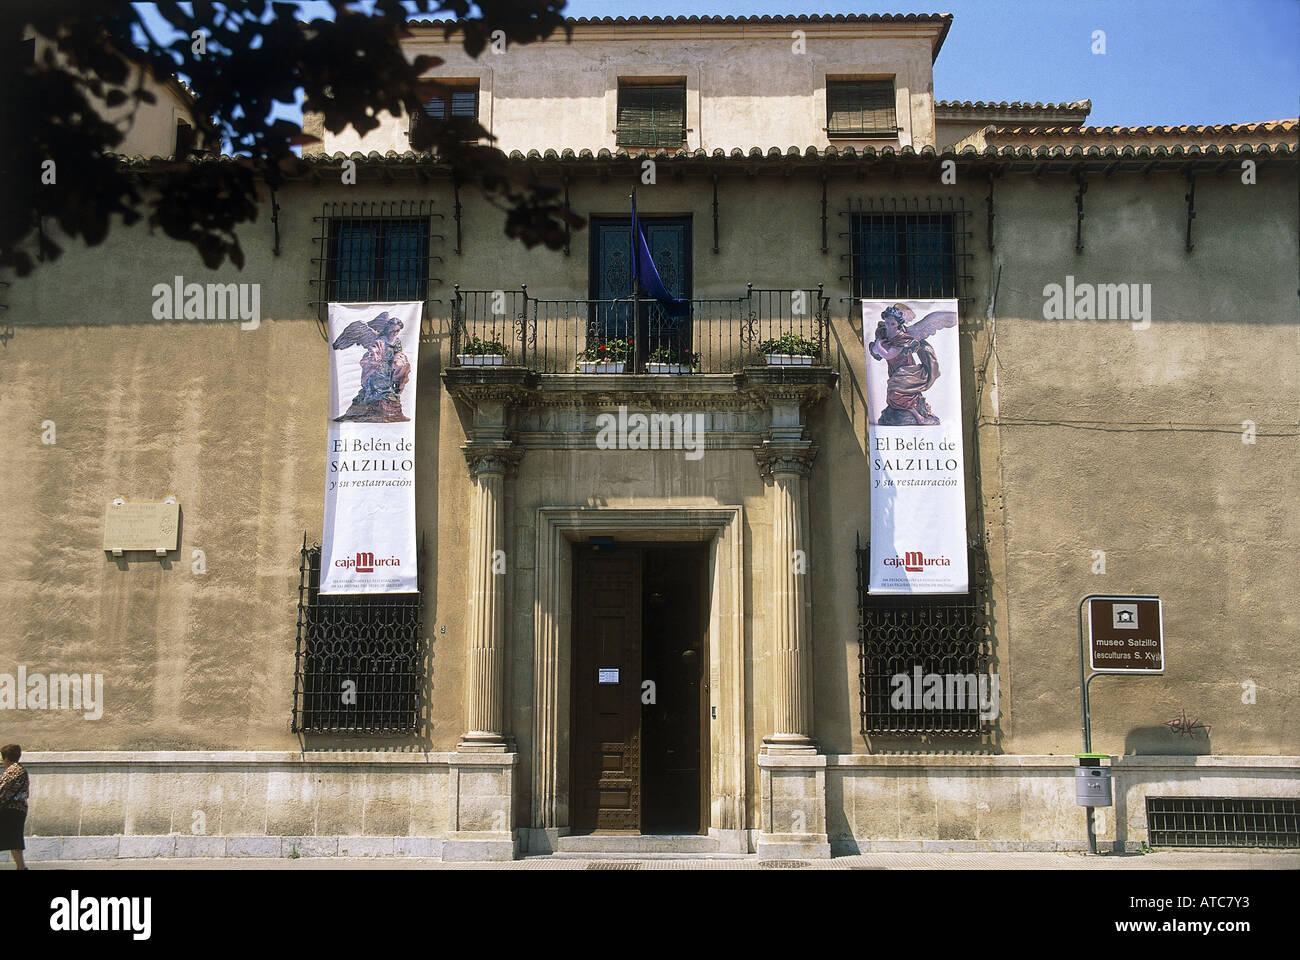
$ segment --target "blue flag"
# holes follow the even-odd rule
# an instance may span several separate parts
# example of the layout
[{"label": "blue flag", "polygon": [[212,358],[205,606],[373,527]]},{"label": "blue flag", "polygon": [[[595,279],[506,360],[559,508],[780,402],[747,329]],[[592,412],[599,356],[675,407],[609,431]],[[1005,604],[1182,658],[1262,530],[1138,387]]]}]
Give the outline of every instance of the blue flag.
[{"label": "blue flag", "polygon": [[661,305],[678,307],[686,305],[686,300],[673,297],[667,289],[658,272],[651,255],[637,216],[635,194],[631,196],[632,208],[632,264],[634,283],[643,292],[658,301]]}]

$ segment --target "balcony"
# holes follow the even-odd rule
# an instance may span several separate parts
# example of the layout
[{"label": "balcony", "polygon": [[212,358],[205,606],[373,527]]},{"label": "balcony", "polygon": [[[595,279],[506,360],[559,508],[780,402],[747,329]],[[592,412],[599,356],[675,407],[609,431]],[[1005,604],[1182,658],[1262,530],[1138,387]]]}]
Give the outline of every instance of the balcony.
[{"label": "balcony", "polygon": [[[463,290],[456,284],[452,303],[451,367],[484,371],[493,366],[536,375],[624,376],[642,379],[743,373],[747,368],[766,367],[779,362],[805,369],[827,367],[829,355],[829,302],[820,285],[809,289],[756,289],[749,284],[743,295],[731,298],[694,299],[666,307],[651,298],[591,299],[541,299],[529,296],[526,284],[518,290]],[[769,360],[768,351],[785,355],[785,361]]]}]

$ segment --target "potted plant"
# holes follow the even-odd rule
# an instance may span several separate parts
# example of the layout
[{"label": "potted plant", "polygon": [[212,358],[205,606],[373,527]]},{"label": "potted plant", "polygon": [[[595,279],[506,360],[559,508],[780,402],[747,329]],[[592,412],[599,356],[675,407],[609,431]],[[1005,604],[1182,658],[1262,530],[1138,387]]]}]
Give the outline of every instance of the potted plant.
[{"label": "potted plant", "polygon": [[792,332],[775,339],[766,340],[759,344],[758,351],[766,356],[766,362],[770,365],[811,365],[820,355],[820,348],[810,340]]},{"label": "potted plant", "polygon": [[627,339],[617,338],[592,343],[577,354],[577,370],[582,373],[623,373],[628,355],[631,348]]},{"label": "potted plant", "polygon": [[457,355],[458,364],[470,366],[488,366],[503,365],[508,355],[508,351],[503,342],[494,334],[489,338],[485,339],[477,337],[470,338],[464,345],[461,353]]},{"label": "potted plant", "polygon": [[659,347],[652,352],[647,363],[646,372],[652,374],[671,374],[680,375],[693,373],[695,367],[699,367],[700,359],[699,354],[686,350],[673,347]]}]

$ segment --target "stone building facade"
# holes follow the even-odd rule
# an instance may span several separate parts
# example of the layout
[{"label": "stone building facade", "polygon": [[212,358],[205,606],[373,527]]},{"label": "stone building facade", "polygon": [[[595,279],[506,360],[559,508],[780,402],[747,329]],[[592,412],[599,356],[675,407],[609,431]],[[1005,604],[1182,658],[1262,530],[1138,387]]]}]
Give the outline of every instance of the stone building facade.
[{"label": "stone building facade", "polygon": [[[1168,671],[1160,677],[1105,677],[1093,686],[1093,747],[1112,756],[1117,803],[1098,824],[1101,841],[1132,847],[1148,841],[1148,797],[1294,798],[1300,766],[1296,698],[1299,381],[1296,120],[1188,130],[1086,128],[1088,104],[935,103],[931,71],[952,19],[945,15],[575,21],[573,35],[470,59],[431,22],[414,27],[409,49],[443,58],[431,110],[472,109],[521,171],[557,189],[588,222],[562,250],[526,249],[504,237],[502,211],[406,143],[411,118],[389,117],[369,136],[329,136],[241,236],[247,265],[208,272],[189,248],[133,227],[0,288],[7,329],[0,365],[1,480],[3,671],[102,676],[101,716],[62,707],[4,712],[5,739],[22,742],[33,785],[30,846],[37,856],[404,854],[475,860],[609,849],[809,857],[872,849],[1081,849],[1086,839],[1072,784],[1080,742],[1077,607],[1087,593],[1150,593],[1164,598]],[[862,591],[857,562],[870,535],[862,297],[952,296],[959,301],[971,595],[880,603]],[[320,327],[328,300],[422,299],[416,440],[423,587],[416,603],[331,608],[313,591],[313,546],[321,530],[328,351]],[[691,305],[698,371],[667,376],[575,372],[585,324],[623,294],[617,256],[633,187],[664,280]],[[913,656],[997,674],[998,715],[890,725],[877,714],[882,668]],[[100,550],[107,504],[171,498],[181,505],[180,549],[164,555]],[[578,674],[611,622],[625,630],[627,664],[664,679],[654,710],[609,707]],[[701,418],[703,449],[600,449],[597,419],[622,409]],[[257,318],[156,319],[153,288],[174,280],[259,286]],[[1067,283],[1138,284],[1146,315],[1048,319],[1045,289]],[[325,710],[321,691],[355,669],[388,676],[351,720]],[[798,369],[764,367],[758,343],[792,331],[822,346],[818,362]],[[582,795],[593,754],[628,774],[613,797]],[[508,362],[489,368],[462,359],[470,338],[503,340]],[[860,247],[867,230],[886,229],[902,243],[884,269]],[[640,105],[659,144],[626,143],[631,105]],[[396,254],[354,263],[357,234]],[[937,231],[929,260],[906,248]],[[623,733],[593,734],[614,713]],[[152,159],[123,159],[146,176]]]}]

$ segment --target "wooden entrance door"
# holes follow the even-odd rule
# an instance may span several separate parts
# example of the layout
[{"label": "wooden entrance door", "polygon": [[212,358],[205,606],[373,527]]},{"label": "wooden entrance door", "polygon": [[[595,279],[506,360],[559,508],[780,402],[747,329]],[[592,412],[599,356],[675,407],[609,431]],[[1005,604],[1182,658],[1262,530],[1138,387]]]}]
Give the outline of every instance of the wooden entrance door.
[{"label": "wooden entrance door", "polygon": [[708,714],[707,649],[703,624],[707,615],[703,599],[706,593],[705,562],[707,547],[702,544],[671,544],[646,549],[643,553],[642,683],[653,686],[654,696],[642,698],[642,833],[680,835],[707,832],[708,781],[708,724],[702,719]]},{"label": "wooden entrance door", "polygon": [[571,766],[572,830],[639,833],[641,821],[641,726],[640,707],[641,667],[641,552],[633,548],[604,548],[598,551],[582,545],[576,549],[573,666],[571,682],[572,738]]}]

